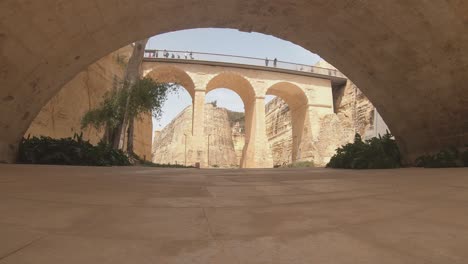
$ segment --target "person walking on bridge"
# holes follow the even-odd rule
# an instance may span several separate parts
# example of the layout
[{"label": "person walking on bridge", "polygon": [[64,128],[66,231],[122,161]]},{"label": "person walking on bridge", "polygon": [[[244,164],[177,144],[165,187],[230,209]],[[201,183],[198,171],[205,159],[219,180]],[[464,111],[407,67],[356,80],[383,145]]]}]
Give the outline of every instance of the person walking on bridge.
[{"label": "person walking on bridge", "polygon": [[276,57],[273,61],[273,66],[276,67],[277,67],[277,61],[278,61]]},{"label": "person walking on bridge", "polygon": [[268,57],[266,57],[265,62],[265,66],[268,67],[269,63],[269,61]]}]

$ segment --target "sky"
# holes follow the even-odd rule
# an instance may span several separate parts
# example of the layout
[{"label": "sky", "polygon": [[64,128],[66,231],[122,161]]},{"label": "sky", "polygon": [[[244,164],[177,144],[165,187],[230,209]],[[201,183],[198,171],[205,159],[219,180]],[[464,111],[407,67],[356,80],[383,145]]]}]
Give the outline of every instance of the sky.
[{"label": "sky", "polygon": [[[299,46],[287,41],[271,36],[258,33],[248,33],[230,29],[215,29],[207,28],[205,29],[195,29],[172,32],[159,35],[153,37],[148,41],[147,49],[168,50],[185,50],[189,51],[226,54],[262,58],[276,58],[280,61],[285,61],[310,65],[316,63],[321,57]],[[153,119],[153,126],[154,130],[160,130],[168,124],[184,109],[192,104],[190,96],[185,89],[179,89],[178,93],[171,94],[163,107],[163,114],[160,120]],[[210,92],[206,95],[206,102],[217,101],[218,107],[224,107],[230,110],[244,112],[243,104],[239,96],[233,91],[226,89],[217,89]]]}]

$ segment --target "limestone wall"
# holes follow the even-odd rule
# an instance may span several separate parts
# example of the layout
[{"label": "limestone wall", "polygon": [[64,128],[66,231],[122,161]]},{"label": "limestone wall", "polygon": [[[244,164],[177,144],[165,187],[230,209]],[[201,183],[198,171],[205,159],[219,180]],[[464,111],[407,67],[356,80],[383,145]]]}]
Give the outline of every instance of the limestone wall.
[{"label": "limestone wall", "polygon": [[[374,107],[370,101],[365,97],[355,84],[349,81],[346,86],[335,88],[334,94],[335,110],[335,114],[326,115],[320,118],[318,127],[320,128],[313,143],[312,154],[305,158],[298,156],[298,160],[304,160],[313,159],[315,164],[319,166],[324,166],[335,153],[336,148],[352,141],[356,132],[365,138],[372,137],[379,133],[384,133],[387,127],[379,115],[377,116],[378,126],[377,131],[374,131]],[[293,147],[291,118],[288,105],[281,98],[277,97],[266,105],[266,129],[272,152],[274,164],[279,165],[288,164],[292,162],[292,151]]]},{"label": "limestone wall", "polygon": [[[236,167],[240,164],[237,155],[232,136],[232,128],[230,124],[227,109],[215,107],[211,104],[205,104],[205,126],[204,135],[209,136],[208,144],[209,154],[208,165],[213,167]],[[239,143],[237,140],[236,143],[239,149]]]},{"label": "limestone wall", "polygon": [[[209,158],[208,160],[210,167],[237,167],[240,162],[239,148],[242,152],[240,145],[244,138],[240,135],[236,138],[236,147],[234,146],[232,134],[232,129],[228,115],[228,110],[221,108],[215,107],[211,104],[205,104],[205,118],[204,133],[209,150]],[[161,131],[155,133],[153,145],[153,162],[163,164],[172,163],[192,165],[196,155],[191,147],[192,143],[191,131],[192,125],[192,105],[185,109],[169,124]]]},{"label": "limestone wall", "polygon": [[[298,161],[307,160],[313,160],[317,166],[324,166],[335,153],[336,148],[352,141],[356,132],[362,135],[370,135],[373,130],[374,112],[374,107],[355,85],[351,83],[335,91],[335,114],[325,115],[319,119],[318,130],[316,140],[312,141],[313,147],[308,149],[308,153],[302,152],[297,155]],[[236,167],[240,162],[245,142],[245,131],[243,119],[238,114],[232,115],[226,109],[214,107],[210,104],[205,104],[205,136],[210,135],[210,166],[216,165],[222,167]],[[191,140],[192,114],[191,105],[180,114],[163,130],[155,133],[153,149],[153,163],[184,163],[185,139],[184,134],[187,134],[187,158],[190,164],[195,155],[190,148]],[[267,136],[272,154],[274,165],[283,165],[291,163],[293,146],[291,114],[289,107],[281,98],[277,97],[265,105]]]},{"label": "limestone wall", "polygon": [[276,96],[273,100],[266,104],[265,110],[266,114],[266,130],[272,154],[274,165],[290,164],[292,161],[292,128],[291,117],[288,105],[283,100]]},{"label": "limestone wall", "polygon": [[[43,107],[30,126],[25,135],[38,136],[42,135],[57,138],[70,137],[77,133],[83,132],[84,137],[89,140],[94,144],[100,140],[103,132],[91,128],[82,130],[80,124],[81,119],[86,112],[98,105],[107,91],[111,90],[117,81],[122,78],[125,67],[125,63],[131,52],[131,48],[128,46],[108,55],[91,65],[66,84],[60,92],[56,95]],[[150,117],[143,117],[141,121],[136,121],[135,132],[135,152],[142,157],[146,156],[149,160],[151,156],[151,143],[152,125]]]},{"label": "limestone wall", "polygon": [[192,120],[192,106],[190,106],[185,109],[177,116],[162,130],[155,133],[154,136],[152,151],[152,162],[160,164],[165,164],[169,163],[174,164],[182,164],[191,165],[185,162],[186,159],[190,160],[193,155],[191,148],[185,148],[189,143],[189,135],[191,134]]}]

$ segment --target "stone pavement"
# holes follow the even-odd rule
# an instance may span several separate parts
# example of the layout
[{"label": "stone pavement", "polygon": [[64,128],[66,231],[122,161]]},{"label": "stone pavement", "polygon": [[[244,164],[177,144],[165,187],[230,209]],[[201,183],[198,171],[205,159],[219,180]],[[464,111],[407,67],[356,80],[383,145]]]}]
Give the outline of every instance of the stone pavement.
[{"label": "stone pavement", "polygon": [[0,165],[0,264],[97,263],[101,264],[140,263],[186,264],[233,263],[283,263],[287,264],[366,263],[468,263],[468,169],[414,169],[358,171],[319,169],[198,170],[194,169],[161,169],[136,167],[114,168]]}]

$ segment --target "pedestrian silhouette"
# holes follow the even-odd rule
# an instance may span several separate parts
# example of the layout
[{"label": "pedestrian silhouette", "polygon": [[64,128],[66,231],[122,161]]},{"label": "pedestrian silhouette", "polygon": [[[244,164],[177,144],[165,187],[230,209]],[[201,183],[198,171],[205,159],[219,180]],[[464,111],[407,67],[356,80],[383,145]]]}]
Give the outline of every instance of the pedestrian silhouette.
[{"label": "pedestrian silhouette", "polygon": [[273,61],[273,66],[276,67],[277,67],[277,59],[276,57]]},{"label": "pedestrian silhouette", "polygon": [[267,57],[265,60],[265,66],[269,67],[268,66],[269,64],[269,60]]}]

